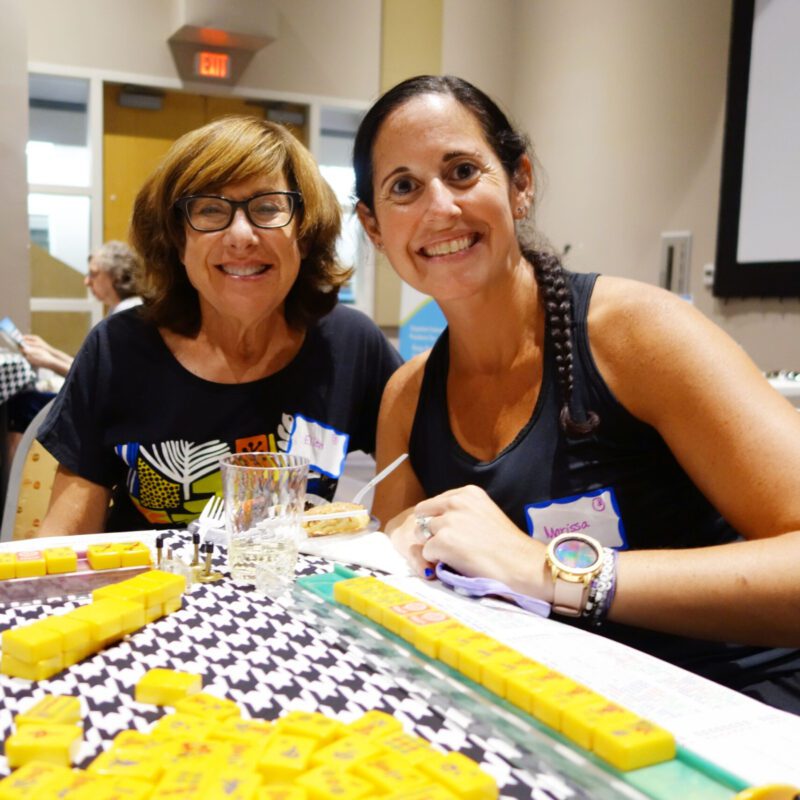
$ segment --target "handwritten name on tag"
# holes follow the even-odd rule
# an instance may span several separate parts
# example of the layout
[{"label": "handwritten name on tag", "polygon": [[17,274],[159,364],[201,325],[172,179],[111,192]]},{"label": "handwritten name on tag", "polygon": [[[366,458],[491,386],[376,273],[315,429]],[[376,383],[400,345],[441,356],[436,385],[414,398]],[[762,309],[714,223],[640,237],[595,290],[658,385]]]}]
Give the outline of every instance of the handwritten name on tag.
[{"label": "handwritten name on tag", "polygon": [[529,532],[534,539],[547,543],[562,533],[582,533],[593,537],[605,546],[624,549],[627,545],[623,522],[621,518],[613,488],[607,487],[584,494],[537,503],[529,504],[525,508]]},{"label": "handwritten name on tag", "polygon": [[305,457],[309,459],[311,467],[332,478],[337,478],[343,473],[349,438],[349,434],[339,432],[331,427],[297,414],[295,415],[287,449],[288,453]]}]

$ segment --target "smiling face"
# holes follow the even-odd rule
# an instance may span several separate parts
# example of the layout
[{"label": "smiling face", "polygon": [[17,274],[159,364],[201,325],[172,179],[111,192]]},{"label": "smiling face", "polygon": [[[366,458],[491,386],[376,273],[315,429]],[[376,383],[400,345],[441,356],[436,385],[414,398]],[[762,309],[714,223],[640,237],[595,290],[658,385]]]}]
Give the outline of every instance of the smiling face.
[{"label": "smiling face", "polygon": [[[203,325],[216,318],[224,322],[236,322],[246,327],[266,320],[276,313],[283,314],[283,304],[299,273],[301,253],[296,236],[296,218],[285,227],[264,229],[252,226],[242,209],[238,208],[229,226],[220,232],[198,232],[185,223],[185,242],[182,258],[189,280],[199,294]],[[214,193],[233,200],[244,200],[262,192],[290,190],[283,175],[253,178],[224,186]]]},{"label": "smiling face", "polygon": [[360,204],[358,212],[374,244],[385,252],[398,274],[409,284],[443,302],[472,295],[509,273],[522,258],[514,229],[515,209],[527,210],[532,183],[529,160],[524,157],[512,182],[483,134],[480,124],[470,111],[449,94],[423,94],[404,103],[386,118],[377,136],[372,154],[374,201],[373,214]]}]

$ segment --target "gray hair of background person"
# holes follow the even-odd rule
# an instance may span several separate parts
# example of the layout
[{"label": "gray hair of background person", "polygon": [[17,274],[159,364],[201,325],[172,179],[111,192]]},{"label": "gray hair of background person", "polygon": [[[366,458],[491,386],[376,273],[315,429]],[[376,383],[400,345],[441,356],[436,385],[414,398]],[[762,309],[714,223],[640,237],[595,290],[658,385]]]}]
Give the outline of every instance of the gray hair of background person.
[{"label": "gray hair of background person", "polygon": [[337,303],[338,291],[353,272],[336,262],[336,245],[341,226],[341,210],[334,192],[323,178],[313,157],[303,144],[285,127],[256,117],[226,116],[184,135],[175,142],[141,189],[135,201],[130,231],[131,241],[141,257],[146,316],[156,324],[184,336],[196,336],[201,324],[199,297],[187,276],[182,257],[186,239],[184,219],[174,204],[183,197],[198,194],[216,194],[225,186],[258,177],[283,176],[292,190],[300,192],[303,201],[297,212],[296,234],[302,255],[299,274],[285,301],[284,316],[291,327],[301,328],[328,313]]},{"label": "gray hair of background person", "polygon": [[133,250],[124,241],[112,240],[103,244],[91,254],[90,260],[94,260],[98,267],[109,274],[113,288],[120,300],[134,296],[138,294],[137,281],[140,270],[140,262]]}]

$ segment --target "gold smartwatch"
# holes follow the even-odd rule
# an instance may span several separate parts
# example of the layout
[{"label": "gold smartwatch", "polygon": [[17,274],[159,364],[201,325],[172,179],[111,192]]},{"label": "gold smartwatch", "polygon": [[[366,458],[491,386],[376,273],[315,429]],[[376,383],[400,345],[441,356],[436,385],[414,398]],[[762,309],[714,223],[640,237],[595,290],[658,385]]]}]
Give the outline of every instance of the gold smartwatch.
[{"label": "gold smartwatch", "polygon": [[579,618],[584,612],[592,582],[603,569],[603,546],[596,540],[586,535],[574,533],[566,533],[558,536],[549,543],[545,555],[545,560],[550,569],[554,584],[554,594],[552,604],[553,613]]}]

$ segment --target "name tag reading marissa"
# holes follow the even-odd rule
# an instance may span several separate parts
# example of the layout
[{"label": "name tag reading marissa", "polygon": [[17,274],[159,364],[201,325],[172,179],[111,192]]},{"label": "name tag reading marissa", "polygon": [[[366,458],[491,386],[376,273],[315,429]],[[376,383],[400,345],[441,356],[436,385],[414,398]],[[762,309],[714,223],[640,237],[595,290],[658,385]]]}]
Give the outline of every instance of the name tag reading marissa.
[{"label": "name tag reading marissa", "polygon": [[287,453],[302,456],[309,459],[311,467],[332,478],[338,478],[343,472],[349,438],[349,434],[341,433],[330,427],[297,414],[294,418],[293,426],[289,438]]},{"label": "name tag reading marissa", "polygon": [[530,504],[525,507],[529,532],[534,539],[547,543],[562,533],[582,533],[593,537],[605,546],[624,549],[627,545],[623,522],[620,515],[613,488],[608,487],[584,494],[537,503]]}]

